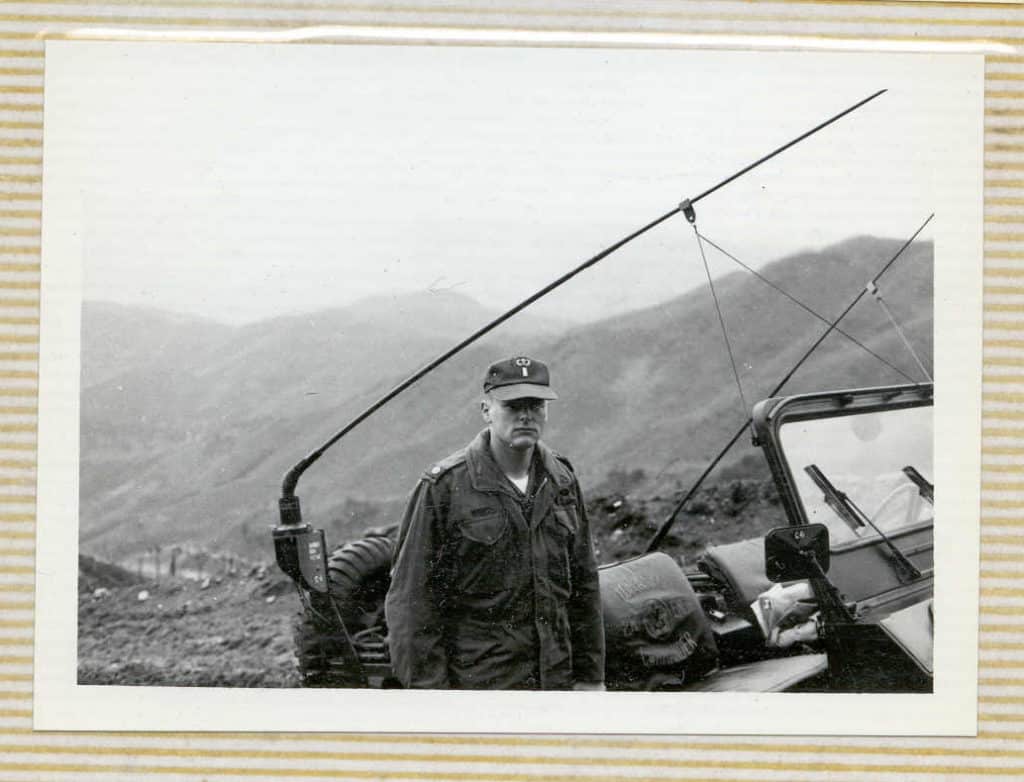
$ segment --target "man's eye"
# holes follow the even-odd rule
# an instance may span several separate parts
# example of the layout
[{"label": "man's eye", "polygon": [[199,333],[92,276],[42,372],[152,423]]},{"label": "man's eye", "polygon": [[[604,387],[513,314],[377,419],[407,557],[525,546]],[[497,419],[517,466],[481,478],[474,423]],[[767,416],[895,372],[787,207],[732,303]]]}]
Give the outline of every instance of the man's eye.
[{"label": "man's eye", "polygon": [[533,402],[514,402],[504,403],[504,408],[509,411],[515,413],[526,411],[537,413],[545,409],[545,404],[543,400],[538,400]]}]

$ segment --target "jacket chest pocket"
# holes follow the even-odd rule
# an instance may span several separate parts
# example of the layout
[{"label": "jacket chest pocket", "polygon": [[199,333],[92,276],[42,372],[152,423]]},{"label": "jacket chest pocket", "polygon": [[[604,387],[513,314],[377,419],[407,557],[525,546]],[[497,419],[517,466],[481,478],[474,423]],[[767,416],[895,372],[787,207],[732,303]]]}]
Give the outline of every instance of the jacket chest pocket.
[{"label": "jacket chest pocket", "polygon": [[572,590],[571,561],[575,539],[579,525],[578,515],[575,507],[567,505],[554,505],[553,517],[548,526],[549,572],[552,584],[568,593]]},{"label": "jacket chest pocket", "polygon": [[554,515],[556,523],[555,532],[561,538],[568,539],[574,537],[578,529],[579,524],[577,512],[573,506],[567,505],[563,506],[557,505],[554,508]]},{"label": "jacket chest pocket", "polygon": [[457,570],[458,574],[458,588],[465,593],[480,594],[497,592],[507,588],[514,579],[516,569],[520,564],[512,541],[513,533],[506,511],[502,507],[470,509],[456,521],[456,529],[459,537]]},{"label": "jacket chest pocket", "polygon": [[487,546],[493,545],[505,534],[508,524],[507,514],[500,508],[481,508],[473,510],[466,516],[458,521],[458,528],[462,537],[470,541]]}]

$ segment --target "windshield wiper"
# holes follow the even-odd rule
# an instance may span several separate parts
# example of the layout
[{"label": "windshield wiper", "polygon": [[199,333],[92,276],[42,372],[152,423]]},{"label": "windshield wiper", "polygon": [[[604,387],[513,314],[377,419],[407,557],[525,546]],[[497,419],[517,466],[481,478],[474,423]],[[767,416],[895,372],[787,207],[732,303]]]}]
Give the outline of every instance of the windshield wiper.
[{"label": "windshield wiper", "polygon": [[914,483],[918,488],[920,495],[931,504],[934,505],[934,488],[933,484],[927,481],[913,466],[909,465],[902,468],[902,471],[910,481]]},{"label": "windshield wiper", "polygon": [[880,528],[876,526],[871,520],[848,496],[833,485],[817,465],[812,464],[805,467],[805,471],[823,493],[825,501],[836,514],[856,532],[868,526],[880,536],[890,551],[901,582],[913,580],[920,578],[921,572]]},{"label": "windshield wiper", "polygon": [[864,514],[860,512],[848,497],[834,486],[816,465],[812,464],[803,468],[823,493],[825,502],[841,520],[845,522],[858,536],[867,525],[863,519]]}]

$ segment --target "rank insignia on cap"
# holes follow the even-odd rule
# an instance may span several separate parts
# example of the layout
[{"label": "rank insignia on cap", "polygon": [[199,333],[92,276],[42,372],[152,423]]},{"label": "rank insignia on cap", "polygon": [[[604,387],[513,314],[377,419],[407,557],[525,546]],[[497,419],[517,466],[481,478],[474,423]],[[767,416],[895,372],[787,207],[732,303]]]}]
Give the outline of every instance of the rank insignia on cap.
[{"label": "rank insignia on cap", "polygon": [[551,400],[559,398],[550,387],[548,367],[543,363],[524,356],[516,356],[494,364],[489,368],[484,381],[484,391],[491,394],[501,402],[521,398],[534,398]]}]

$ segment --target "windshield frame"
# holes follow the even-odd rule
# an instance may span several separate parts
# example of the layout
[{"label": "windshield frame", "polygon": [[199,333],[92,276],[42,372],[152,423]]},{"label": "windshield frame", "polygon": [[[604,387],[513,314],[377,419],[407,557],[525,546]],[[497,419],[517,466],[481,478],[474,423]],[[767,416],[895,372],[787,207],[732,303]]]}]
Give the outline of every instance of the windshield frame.
[{"label": "windshield frame", "polygon": [[[934,406],[934,389],[931,383],[831,391],[768,399],[756,404],[752,417],[755,445],[761,447],[766,457],[790,525],[806,525],[809,521],[781,441],[780,430],[784,424],[801,421],[841,417],[864,413]],[[839,548],[880,537],[872,530],[860,539],[838,543]]]}]

